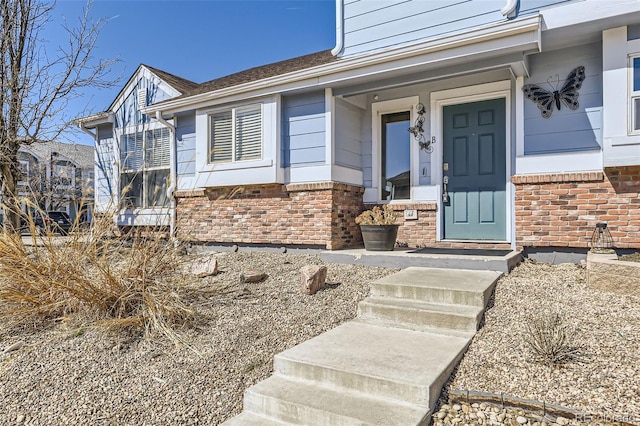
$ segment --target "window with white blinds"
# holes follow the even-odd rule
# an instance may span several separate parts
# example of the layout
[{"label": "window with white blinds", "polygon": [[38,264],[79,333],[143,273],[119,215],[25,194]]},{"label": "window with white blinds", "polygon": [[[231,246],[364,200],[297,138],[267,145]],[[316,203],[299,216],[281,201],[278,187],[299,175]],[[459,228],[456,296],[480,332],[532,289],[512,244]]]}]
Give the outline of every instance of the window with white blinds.
[{"label": "window with white blinds", "polygon": [[262,156],[262,105],[253,105],[248,107],[236,108],[230,110],[210,115],[209,163],[232,162],[254,160],[260,160]]},{"label": "window with white blinds", "polygon": [[122,169],[121,178],[121,190],[124,208],[147,208],[168,206],[169,202],[166,191],[169,178],[170,158],[170,131],[166,128],[159,128],[123,135],[121,141]]},{"label": "window with white blinds", "polygon": [[148,168],[169,167],[170,163],[170,150],[169,131],[166,127],[160,129],[156,129],[145,132],[146,138],[146,164]]}]

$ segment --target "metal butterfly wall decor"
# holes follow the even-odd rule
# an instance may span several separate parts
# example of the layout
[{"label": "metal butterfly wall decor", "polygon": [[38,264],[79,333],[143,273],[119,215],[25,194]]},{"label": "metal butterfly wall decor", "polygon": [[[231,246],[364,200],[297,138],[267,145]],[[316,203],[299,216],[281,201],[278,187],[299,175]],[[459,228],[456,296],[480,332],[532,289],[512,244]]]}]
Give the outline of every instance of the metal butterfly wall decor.
[{"label": "metal butterfly wall decor", "polygon": [[554,106],[560,111],[562,103],[571,110],[577,110],[579,106],[578,99],[579,95],[578,91],[581,87],[582,83],[585,79],[585,66],[579,66],[572,70],[567,77],[565,82],[561,89],[553,88],[548,79],[547,82],[553,89],[552,91],[547,90],[535,84],[524,85],[522,89],[527,98],[536,103],[536,105],[544,118],[550,118],[552,114]]}]

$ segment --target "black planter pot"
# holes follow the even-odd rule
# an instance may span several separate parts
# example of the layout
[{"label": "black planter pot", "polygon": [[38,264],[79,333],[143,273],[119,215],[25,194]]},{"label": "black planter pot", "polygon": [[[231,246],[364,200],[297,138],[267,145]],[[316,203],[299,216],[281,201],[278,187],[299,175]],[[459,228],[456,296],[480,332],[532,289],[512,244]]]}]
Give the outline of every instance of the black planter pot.
[{"label": "black planter pot", "polygon": [[362,235],[366,251],[393,251],[395,244],[399,225],[360,225]]}]

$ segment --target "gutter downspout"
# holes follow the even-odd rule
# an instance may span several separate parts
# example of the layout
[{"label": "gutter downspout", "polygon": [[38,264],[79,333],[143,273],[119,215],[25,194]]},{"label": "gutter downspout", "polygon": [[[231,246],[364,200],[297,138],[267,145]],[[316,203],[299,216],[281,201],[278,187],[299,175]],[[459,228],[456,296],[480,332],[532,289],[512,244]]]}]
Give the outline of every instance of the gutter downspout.
[{"label": "gutter downspout", "polygon": [[335,57],[342,53],[344,46],[343,20],[344,16],[344,11],[343,0],[336,0],[336,46],[330,51]]},{"label": "gutter downspout", "polygon": [[177,182],[176,151],[176,145],[175,126],[170,123],[162,117],[162,111],[156,111],[156,120],[169,129],[170,133],[170,185],[167,189],[167,195],[170,200],[170,239],[173,240],[175,236],[176,220],[176,210],[177,204],[174,196]]},{"label": "gutter downspout", "polygon": [[517,17],[519,6],[519,0],[507,0],[507,1],[506,5],[502,8],[501,7],[500,11],[507,19],[513,19]]}]

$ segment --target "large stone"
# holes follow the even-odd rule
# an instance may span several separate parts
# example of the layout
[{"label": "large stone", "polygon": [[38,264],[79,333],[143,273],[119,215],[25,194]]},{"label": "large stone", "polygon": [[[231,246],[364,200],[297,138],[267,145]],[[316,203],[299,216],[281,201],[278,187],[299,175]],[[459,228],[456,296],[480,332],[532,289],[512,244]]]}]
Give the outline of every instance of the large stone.
[{"label": "large stone", "polygon": [[246,271],[240,274],[240,283],[244,284],[245,283],[254,283],[259,282],[263,280],[267,277],[267,274],[263,272],[259,271]]},{"label": "large stone", "polygon": [[215,276],[218,272],[218,261],[216,257],[212,256],[202,257],[194,261],[192,265],[192,272],[196,277],[203,278],[209,276]]},{"label": "large stone", "polygon": [[300,270],[302,278],[302,288],[303,292],[311,295],[324,288],[327,275],[327,270],[326,266],[316,265],[304,265]]},{"label": "large stone", "polygon": [[589,287],[621,294],[636,295],[640,294],[640,262],[618,261],[616,254],[600,254],[589,252],[587,259],[587,284]]}]

